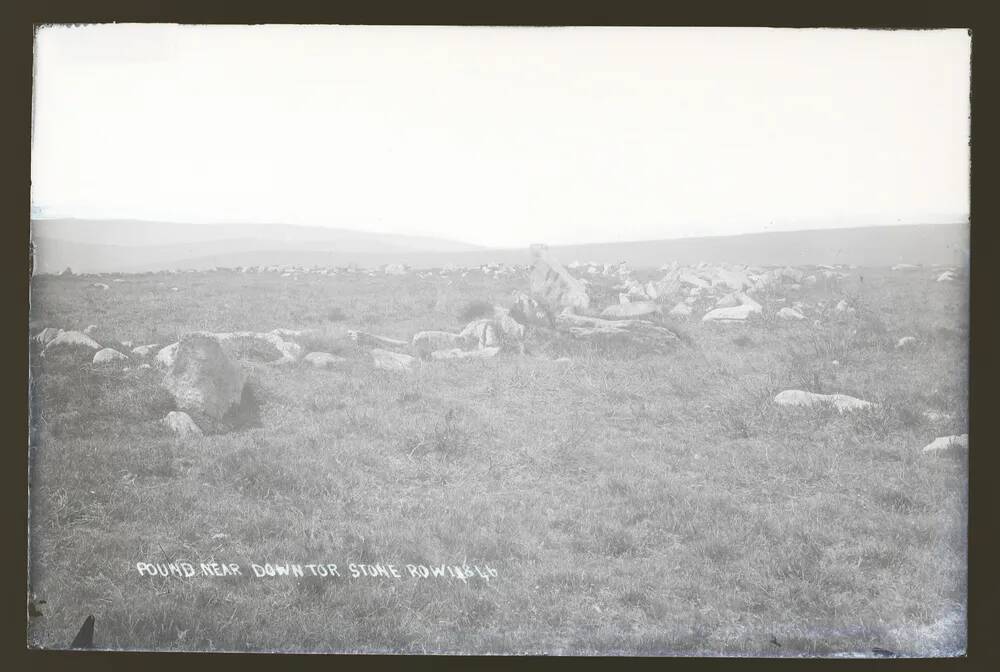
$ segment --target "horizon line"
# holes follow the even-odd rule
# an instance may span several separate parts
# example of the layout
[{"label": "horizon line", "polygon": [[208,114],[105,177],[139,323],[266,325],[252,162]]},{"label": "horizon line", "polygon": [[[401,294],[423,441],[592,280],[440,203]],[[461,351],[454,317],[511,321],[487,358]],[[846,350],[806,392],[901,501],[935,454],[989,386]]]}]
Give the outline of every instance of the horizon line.
[{"label": "horizon line", "polygon": [[[538,241],[514,245],[495,246],[468,242],[463,240],[432,235],[401,233],[391,233],[343,227],[275,222],[198,222],[116,217],[94,218],[70,216],[60,217],[30,217],[30,221],[61,220],[124,222],[138,222],[218,227],[235,225],[286,226],[334,231],[345,231],[393,237],[432,239],[466,245],[484,251],[504,251],[525,249],[538,244],[554,247],[576,247],[594,245],[633,244],[678,240],[692,240],[712,238],[732,238],[746,236],[788,233],[802,233],[841,230],[839,231],[876,228],[889,228],[909,226],[948,226],[971,225],[971,216],[965,215],[963,220],[949,221],[917,222],[837,226],[830,226],[796,229],[786,229],[747,231],[736,233],[702,234],[622,240],[605,240],[593,242],[550,242]],[[414,250],[409,253],[440,253],[434,250]],[[38,236],[44,239],[78,242],[56,237]],[[188,244],[180,242],[159,244],[159,246]],[[92,244],[115,245],[110,242],[97,242]],[[240,240],[240,238],[225,238],[220,240]],[[120,247],[144,247],[134,245]]]}]

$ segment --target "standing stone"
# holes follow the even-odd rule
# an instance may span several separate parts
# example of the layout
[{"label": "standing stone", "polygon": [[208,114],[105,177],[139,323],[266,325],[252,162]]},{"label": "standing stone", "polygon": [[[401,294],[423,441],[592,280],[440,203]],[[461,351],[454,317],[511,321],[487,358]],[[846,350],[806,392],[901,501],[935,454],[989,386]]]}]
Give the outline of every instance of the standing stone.
[{"label": "standing stone", "polygon": [[179,409],[190,412],[196,412],[220,421],[229,410],[240,403],[245,382],[245,376],[236,364],[231,361],[217,340],[210,336],[201,334],[190,334],[183,337],[178,345],[173,363],[163,382],[164,387],[171,393]]},{"label": "standing stone", "polygon": [[588,308],[590,300],[584,285],[570,274],[555,257],[548,252],[547,245],[532,245],[531,250],[534,262],[530,277],[531,293],[552,311],[562,307],[572,307],[582,309]]}]

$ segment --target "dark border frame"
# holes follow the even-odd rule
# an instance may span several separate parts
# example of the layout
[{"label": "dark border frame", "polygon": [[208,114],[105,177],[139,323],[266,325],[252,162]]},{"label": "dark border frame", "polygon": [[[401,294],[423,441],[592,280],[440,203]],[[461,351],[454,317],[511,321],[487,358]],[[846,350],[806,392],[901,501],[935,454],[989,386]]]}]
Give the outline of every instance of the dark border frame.
[{"label": "dark border frame", "polygon": [[8,77],[4,77],[6,148],[4,152],[8,245],[4,245],[7,307],[15,309],[15,326],[3,334],[15,361],[3,406],[7,426],[15,428],[9,454],[17,457],[3,472],[7,481],[5,514],[14,533],[6,573],[5,642],[25,666],[69,664],[75,668],[191,665],[251,667],[304,662],[323,665],[352,663],[371,664],[493,665],[507,663],[616,665],[626,661],[615,659],[523,659],[367,656],[362,657],[285,655],[278,661],[262,654],[221,654],[74,653],[26,650],[25,583],[27,572],[27,421],[27,350],[21,325],[27,325],[30,264],[27,220],[30,212],[30,139],[34,25],[48,23],[163,22],[207,24],[306,23],[432,25],[562,25],[831,27],[893,29],[968,28],[972,30],[972,195],[972,250],[970,385],[971,429],[977,448],[970,451],[969,653],[965,659],[935,660],[670,659],[655,661],[630,658],[628,662],[714,669],[738,666],[762,669],[790,666],[869,669],[875,665],[906,669],[946,669],[984,666],[998,657],[997,637],[992,637],[996,586],[995,524],[991,518],[996,490],[987,480],[997,471],[992,430],[985,421],[993,392],[986,387],[994,370],[995,315],[989,312],[987,287],[1000,286],[993,278],[994,231],[991,193],[997,189],[992,149],[995,90],[986,86],[996,78],[990,67],[994,38],[985,10],[989,3],[957,0],[844,0],[833,2],[709,0],[677,6],[653,6],[619,0],[614,3],[577,2],[536,4],[451,2],[382,4],[249,0],[228,3],[184,0],[44,0],[18,3],[15,17],[2,20]]}]

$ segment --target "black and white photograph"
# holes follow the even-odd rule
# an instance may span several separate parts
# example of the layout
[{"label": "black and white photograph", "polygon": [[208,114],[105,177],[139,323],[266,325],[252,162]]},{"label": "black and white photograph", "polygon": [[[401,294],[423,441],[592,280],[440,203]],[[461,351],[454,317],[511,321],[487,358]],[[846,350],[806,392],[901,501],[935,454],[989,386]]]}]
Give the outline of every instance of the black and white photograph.
[{"label": "black and white photograph", "polygon": [[967,655],[969,478],[970,29],[431,26],[281,24],[53,23],[35,25],[31,115],[26,628],[28,649],[183,652],[816,658],[953,658]]}]

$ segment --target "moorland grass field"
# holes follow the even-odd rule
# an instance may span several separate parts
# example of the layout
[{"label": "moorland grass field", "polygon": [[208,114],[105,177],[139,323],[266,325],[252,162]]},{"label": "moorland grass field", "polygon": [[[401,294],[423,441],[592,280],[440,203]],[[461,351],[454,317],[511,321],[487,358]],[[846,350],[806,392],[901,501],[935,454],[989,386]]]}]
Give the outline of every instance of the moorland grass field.
[{"label": "moorland grass field", "polygon": [[[405,340],[420,329],[460,330],[461,316],[476,300],[510,306],[511,291],[528,289],[524,272],[497,279],[477,271],[433,277],[212,272],[107,276],[38,276],[32,280],[31,334],[47,326],[78,330],[95,323],[101,344],[170,344],[189,331],[309,329],[299,340],[306,350],[337,353],[348,361],[330,370],[244,359],[258,414],[238,431],[181,442],[157,422],[174,407],[156,368],[113,369],[45,362],[31,346],[30,590],[41,614],[28,622],[29,646],[66,648],[87,615],[95,614],[97,647],[168,650],[733,655],[771,656],[869,654],[876,647],[907,655],[957,655],[965,646],[967,455],[961,451],[921,452],[936,437],[967,432],[968,302],[965,280],[938,283],[929,268],[906,272],[859,268],[843,280],[758,295],[764,317],[747,324],[712,324],[693,319],[668,322],[683,338],[655,353],[621,341],[592,343],[537,329],[529,333],[525,354],[503,353],[492,359],[422,362],[411,374],[374,369],[369,353],[346,337],[351,328]],[[344,577],[140,577],[136,562],[240,563],[337,563]],[[489,566],[495,578],[350,577],[348,563]],[[850,394],[879,404],[854,413],[775,406],[771,399],[783,389]],[[803,321],[780,321],[774,313],[795,299],[810,306]],[[917,337],[911,348],[894,347],[902,336]],[[855,312],[832,311],[845,298]]]}]

